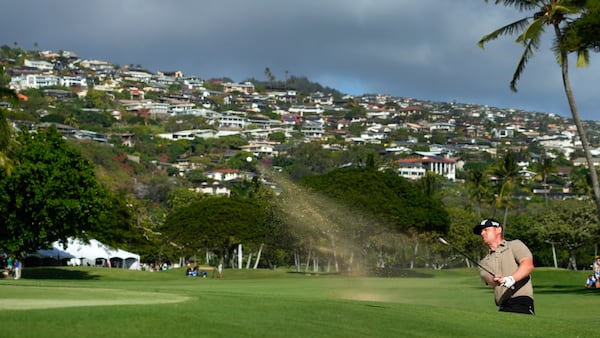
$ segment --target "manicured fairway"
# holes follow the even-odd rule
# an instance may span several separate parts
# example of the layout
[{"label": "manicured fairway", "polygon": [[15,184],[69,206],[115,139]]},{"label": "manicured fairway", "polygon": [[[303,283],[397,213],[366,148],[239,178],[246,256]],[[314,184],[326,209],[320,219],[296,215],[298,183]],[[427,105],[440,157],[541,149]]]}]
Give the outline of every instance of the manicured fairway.
[{"label": "manicured fairway", "polygon": [[186,277],[181,269],[155,273],[96,268],[54,268],[50,269],[26,269],[22,280],[0,279],[0,337],[308,337],[478,337],[489,336],[518,337],[592,337],[597,334],[595,309],[600,302],[600,291],[584,289],[583,284],[588,272],[547,269],[536,269],[534,277],[537,316],[497,313],[490,290],[480,282],[474,269],[447,270],[443,271],[419,270],[423,278],[379,278],[297,274],[284,270],[225,270],[224,279]]}]

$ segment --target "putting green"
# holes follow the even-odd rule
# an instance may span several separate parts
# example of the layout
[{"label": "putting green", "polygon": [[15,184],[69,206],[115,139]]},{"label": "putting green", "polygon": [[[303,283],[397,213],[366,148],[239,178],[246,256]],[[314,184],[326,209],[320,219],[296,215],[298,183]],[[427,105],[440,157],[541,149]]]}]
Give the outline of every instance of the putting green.
[{"label": "putting green", "polygon": [[88,288],[37,287],[26,287],[26,294],[20,293],[10,293],[11,287],[4,285],[0,294],[0,310],[21,310],[44,309],[72,307],[127,305],[161,304],[174,303],[186,301],[189,297],[179,295],[153,292],[141,292],[116,289]]}]

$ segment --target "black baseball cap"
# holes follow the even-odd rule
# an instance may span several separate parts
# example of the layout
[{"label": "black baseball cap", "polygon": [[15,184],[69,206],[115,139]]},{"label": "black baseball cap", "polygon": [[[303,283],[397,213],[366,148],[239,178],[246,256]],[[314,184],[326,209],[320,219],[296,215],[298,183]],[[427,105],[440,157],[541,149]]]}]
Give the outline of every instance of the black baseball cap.
[{"label": "black baseball cap", "polygon": [[489,227],[498,227],[502,228],[502,226],[500,222],[494,219],[485,219],[482,221],[477,225],[473,228],[473,233],[477,235],[479,235],[484,228]]}]

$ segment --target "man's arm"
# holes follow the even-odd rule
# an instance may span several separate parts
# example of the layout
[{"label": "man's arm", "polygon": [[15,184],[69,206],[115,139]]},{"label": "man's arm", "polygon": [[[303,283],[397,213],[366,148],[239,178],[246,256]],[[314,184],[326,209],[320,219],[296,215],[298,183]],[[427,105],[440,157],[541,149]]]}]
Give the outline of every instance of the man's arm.
[{"label": "man's arm", "polygon": [[488,285],[492,287],[494,287],[498,285],[498,283],[494,280],[494,276],[493,276],[487,272],[486,271],[480,270],[480,276],[483,281]]},{"label": "man's arm", "polygon": [[512,275],[516,282],[527,277],[531,274],[534,269],[533,259],[530,257],[523,257],[519,262],[519,266],[517,270]]},{"label": "man's arm", "polygon": [[517,282],[529,276],[533,270],[534,266],[532,257],[524,257],[519,261],[519,265],[516,271],[511,274],[513,275],[507,276],[498,276],[493,280],[507,287],[511,287],[513,285]]}]

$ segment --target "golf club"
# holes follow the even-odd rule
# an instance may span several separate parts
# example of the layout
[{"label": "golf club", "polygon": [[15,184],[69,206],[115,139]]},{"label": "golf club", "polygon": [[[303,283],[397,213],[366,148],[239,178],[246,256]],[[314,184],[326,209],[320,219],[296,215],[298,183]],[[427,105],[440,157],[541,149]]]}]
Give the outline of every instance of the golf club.
[{"label": "golf club", "polygon": [[455,250],[480,268],[488,273],[493,277],[495,278],[496,277],[494,273],[490,271],[486,268],[481,265],[469,256],[451,244],[441,237],[438,237],[439,241]]}]

